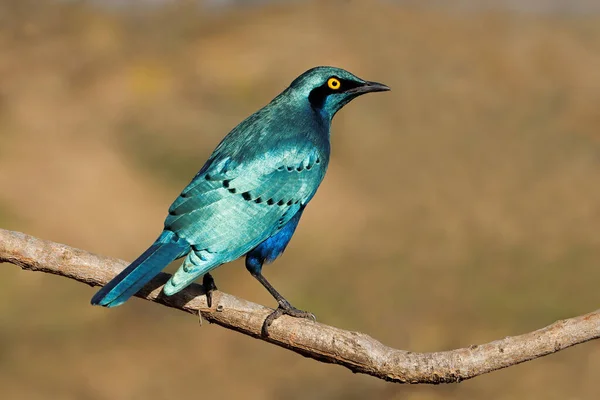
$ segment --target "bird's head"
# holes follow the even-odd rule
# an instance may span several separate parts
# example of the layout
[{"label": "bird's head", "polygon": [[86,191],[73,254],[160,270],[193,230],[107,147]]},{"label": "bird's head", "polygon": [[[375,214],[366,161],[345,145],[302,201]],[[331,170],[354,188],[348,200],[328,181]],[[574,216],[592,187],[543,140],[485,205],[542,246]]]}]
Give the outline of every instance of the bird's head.
[{"label": "bird's head", "polygon": [[294,96],[298,96],[307,100],[312,108],[316,110],[321,114],[330,119],[345,105],[355,98],[363,94],[372,92],[387,91],[391,89],[387,86],[376,82],[366,81],[342,69],[333,67],[322,66],[311,69],[302,74],[291,83],[289,90]]}]

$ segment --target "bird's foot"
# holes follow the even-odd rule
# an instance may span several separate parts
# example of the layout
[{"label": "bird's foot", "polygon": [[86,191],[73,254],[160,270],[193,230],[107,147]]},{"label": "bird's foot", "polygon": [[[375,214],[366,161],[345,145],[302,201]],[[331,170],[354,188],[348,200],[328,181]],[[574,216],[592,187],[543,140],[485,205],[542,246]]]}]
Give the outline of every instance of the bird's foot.
[{"label": "bird's foot", "polygon": [[204,288],[208,307],[211,308],[212,306],[212,293],[213,291],[218,290],[214,281],[213,277],[208,273],[203,276],[203,282],[202,284]]},{"label": "bird's foot", "polygon": [[294,307],[288,302],[280,302],[278,308],[270,314],[268,315],[263,324],[262,329],[262,336],[267,337],[269,336],[268,329],[271,325],[273,321],[283,315],[288,315],[297,318],[301,318],[310,319],[316,321],[315,315],[311,313],[306,311],[300,310]]}]

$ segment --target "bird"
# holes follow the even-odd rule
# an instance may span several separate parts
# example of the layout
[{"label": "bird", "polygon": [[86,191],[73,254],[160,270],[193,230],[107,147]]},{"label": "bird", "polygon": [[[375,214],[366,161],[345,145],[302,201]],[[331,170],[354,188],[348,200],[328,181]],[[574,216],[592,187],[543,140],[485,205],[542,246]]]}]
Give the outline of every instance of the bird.
[{"label": "bird", "polygon": [[278,303],[278,307],[264,320],[262,334],[268,336],[268,329],[274,320],[283,315],[315,319],[313,314],[293,307],[262,275],[262,265],[272,262],[284,252],[294,233],[306,207],[315,194],[326,173],[330,158],[330,131],[332,120],[336,113],[352,100],[366,93],[388,91],[389,87],[381,83],[364,80],[343,69],[329,66],[317,66],[303,73],[269,103],[236,126],[218,145],[200,170],[170,206],[161,234],[147,250],[96,293],[91,300],[91,304],[107,307],[119,306],[136,293],[170,263],[184,257],[182,264],[161,290],[167,297],[177,293],[202,276],[208,306],[212,308],[212,294],[217,288],[210,272],[219,266],[245,256],[245,265],[250,274],[265,287]]}]

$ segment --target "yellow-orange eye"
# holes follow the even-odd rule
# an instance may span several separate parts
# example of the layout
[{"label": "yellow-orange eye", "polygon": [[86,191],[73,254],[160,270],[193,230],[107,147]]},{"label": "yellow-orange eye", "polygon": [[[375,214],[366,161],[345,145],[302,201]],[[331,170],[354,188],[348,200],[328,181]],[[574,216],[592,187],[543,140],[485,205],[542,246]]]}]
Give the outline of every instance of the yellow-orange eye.
[{"label": "yellow-orange eye", "polygon": [[336,78],[332,78],[334,77],[330,78],[329,78],[327,82],[328,87],[333,90],[337,90],[340,88],[341,84],[341,82]]}]

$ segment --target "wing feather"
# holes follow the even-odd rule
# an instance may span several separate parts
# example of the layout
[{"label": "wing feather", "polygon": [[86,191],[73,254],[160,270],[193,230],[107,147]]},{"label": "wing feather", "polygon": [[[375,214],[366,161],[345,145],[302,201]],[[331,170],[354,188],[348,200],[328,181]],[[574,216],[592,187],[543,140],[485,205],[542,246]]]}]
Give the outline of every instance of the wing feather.
[{"label": "wing feather", "polygon": [[323,178],[327,166],[317,162],[321,157],[314,146],[303,146],[250,161],[236,162],[231,160],[215,162],[215,167],[205,166],[171,206],[164,226],[188,241],[193,249],[177,272],[173,276],[165,288],[167,294],[176,293],[195,279],[221,264],[239,258],[283,227],[314,194]]}]

